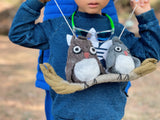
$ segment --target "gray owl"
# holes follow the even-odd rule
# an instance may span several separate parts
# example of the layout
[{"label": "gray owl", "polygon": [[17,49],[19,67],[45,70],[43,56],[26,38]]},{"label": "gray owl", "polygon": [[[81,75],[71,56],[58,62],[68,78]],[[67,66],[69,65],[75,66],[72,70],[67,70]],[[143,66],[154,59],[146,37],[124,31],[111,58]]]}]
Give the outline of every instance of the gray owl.
[{"label": "gray owl", "polygon": [[112,40],[112,44],[108,51],[107,57],[106,60],[106,67],[108,71],[108,72],[115,73],[126,74],[130,73],[133,69],[139,66],[140,66],[141,63],[139,59],[135,57],[131,56],[131,55],[128,49],[124,44],[122,41],[120,41],[118,37],[113,37]]},{"label": "gray owl", "polygon": [[67,36],[67,41],[69,46],[70,44],[68,51],[68,55],[66,67],[66,78],[69,82],[86,83],[86,81],[93,80],[99,75],[105,73],[105,71],[97,57],[95,48],[94,48],[89,40],[85,37],[80,36],[77,38],[69,36]]}]

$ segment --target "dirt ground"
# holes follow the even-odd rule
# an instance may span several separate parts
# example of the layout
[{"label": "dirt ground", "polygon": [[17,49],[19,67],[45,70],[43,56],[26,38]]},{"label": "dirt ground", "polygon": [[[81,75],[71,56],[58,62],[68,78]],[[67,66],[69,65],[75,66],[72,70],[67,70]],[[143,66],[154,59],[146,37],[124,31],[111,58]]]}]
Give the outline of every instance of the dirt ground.
[{"label": "dirt ground", "polygon": [[38,51],[33,49],[29,49],[15,45],[13,44],[9,41],[7,36],[0,36],[0,83],[1,81],[0,88],[1,88],[0,93],[0,120],[45,120],[44,111],[44,106],[43,108],[44,102],[44,91],[35,87],[36,72],[37,60]]},{"label": "dirt ground", "polygon": [[[0,36],[0,79],[1,83],[0,86],[1,90],[0,95],[0,120],[45,120],[44,109],[44,91],[38,88],[35,88],[34,84],[35,80],[38,52],[38,51],[34,49],[30,49],[19,46],[13,44],[9,41],[7,36]],[[124,120],[160,120],[160,96],[159,92],[160,84],[160,65],[159,63],[156,71],[142,78],[132,82],[132,86],[129,92],[128,102],[127,103],[125,116]]]}]

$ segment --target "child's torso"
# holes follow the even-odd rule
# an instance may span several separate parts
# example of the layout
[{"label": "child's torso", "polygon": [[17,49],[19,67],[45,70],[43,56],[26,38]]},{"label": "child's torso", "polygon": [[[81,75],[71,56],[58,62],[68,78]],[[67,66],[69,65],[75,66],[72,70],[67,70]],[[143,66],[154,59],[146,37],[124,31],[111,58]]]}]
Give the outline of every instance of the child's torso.
[{"label": "child's torso", "polygon": [[[109,120],[111,119],[116,120],[121,119],[124,113],[124,107],[126,103],[126,97],[124,91],[127,84],[128,83],[108,83],[104,84],[96,85],[86,90],[67,95],[58,95],[54,98],[53,103],[54,103],[53,108],[53,113],[57,120],[58,119],[62,118],[68,120],[68,119],[77,120],[104,120],[108,119]],[[67,59],[67,55],[68,47],[66,37],[67,33],[73,35],[65,22],[64,23],[60,23],[59,26],[55,32],[49,37],[50,47],[50,55],[49,62],[54,68],[58,75],[59,75],[63,78],[66,79],[65,74],[65,68]],[[92,16],[88,16],[87,14],[83,13],[77,13],[81,15],[76,15],[74,21],[75,21],[75,25],[76,27],[84,29],[89,30],[93,27],[97,32],[111,29],[110,23],[107,17],[98,15]],[[105,42],[101,44],[98,42],[92,45],[98,49],[99,51],[98,55],[100,60],[102,60],[102,58],[105,58],[105,54],[107,50],[107,47],[105,50],[105,45],[106,47],[112,43],[108,42]],[[56,94],[52,91],[51,89],[51,94]],[[71,22],[70,18],[69,20],[68,18],[69,23]]]}]

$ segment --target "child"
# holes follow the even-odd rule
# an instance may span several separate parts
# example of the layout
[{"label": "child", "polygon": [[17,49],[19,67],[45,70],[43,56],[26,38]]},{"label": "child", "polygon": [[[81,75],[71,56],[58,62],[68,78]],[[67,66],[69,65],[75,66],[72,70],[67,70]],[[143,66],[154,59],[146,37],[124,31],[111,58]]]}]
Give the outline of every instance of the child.
[{"label": "child", "polygon": [[[52,113],[51,115],[52,104],[51,97],[49,91],[49,86],[45,81],[43,77],[43,74],[40,69],[39,64],[37,70],[38,71],[36,77],[36,87],[38,87],[45,90],[46,95],[45,98],[45,107],[46,119],[48,120],[52,120],[53,118]],[[55,4],[54,0],[50,0],[52,1],[46,3],[44,13],[44,20],[53,19],[62,16],[59,11],[56,5]],[[59,3],[61,8],[63,12],[66,16],[70,16],[77,8],[77,6],[74,1],[75,0],[66,0],[68,1],[61,0],[56,1]],[[117,15],[117,13],[114,5],[113,0],[110,0],[107,6],[102,10],[103,12],[109,14],[112,19],[116,21],[118,20]],[[49,54],[49,50],[40,50],[39,60],[38,58],[39,63],[43,63],[48,62]],[[129,88],[130,84],[129,82],[127,89],[126,87],[126,93],[128,90],[128,86]]]},{"label": "child", "polygon": [[[14,19],[12,26],[10,30],[9,36],[12,42],[27,47],[40,49],[44,50],[50,48],[50,53],[49,62],[54,68],[57,74],[65,80],[65,69],[67,57],[67,53],[68,47],[66,40],[66,34],[72,34],[70,30],[65,22],[63,18],[59,18],[51,20],[46,21],[40,24],[35,24],[34,22],[38,17],[41,9],[45,4],[40,3],[38,0],[28,0],[22,4]],[[106,83],[93,86],[85,90],[71,94],[63,95],[56,94],[56,97],[52,88],[50,91],[53,102],[52,106],[53,110],[53,115],[55,120],[60,120],[62,119],[67,120],[71,119],[76,120],[120,120],[123,118],[126,101],[125,88],[128,83]],[[160,31],[159,23],[155,16],[153,11],[151,8],[148,0],[140,0],[137,2],[132,0],[131,3],[132,8],[134,8],[136,4],[138,5],[135,13],[139,22],[139,26],[141,38],[137,38],[130,32],[126,30],[122,36],[121,39],[130,50],[133,55],[143,60],[147,58],[152,57],[159,59],[160,53],[160,37],[157,31]],[[103,8],[108,4],[109,0],[75,0],[78,6],[78,10],[74,17],[74,22],[76,27],[89,30],[94,27],[96,31],[102,31],[111,29],[110,21],[107,16],[102,15],[101,10]],[[115,27],[114,36],[119,36],[123,28],[121,24],[117,22],[114,22]],[[69,22],[71,25],[71,17],[66,17]]]}]

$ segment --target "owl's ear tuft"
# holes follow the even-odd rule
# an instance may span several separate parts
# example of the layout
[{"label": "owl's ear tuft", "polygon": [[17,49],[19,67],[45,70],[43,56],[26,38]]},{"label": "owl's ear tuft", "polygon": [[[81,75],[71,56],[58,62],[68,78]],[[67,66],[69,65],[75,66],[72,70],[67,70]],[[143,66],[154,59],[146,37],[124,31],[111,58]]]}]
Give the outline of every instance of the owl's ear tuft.
[{"label": "owl's ear tuft", "polygon": [[113,44],[117,43],[122,44],[124,43],[116,36],[115,35],[112,39]]},{"label": "owl's ear tuft", "polygon": [[68,46],[70,46],[71,42],[73,36],[68,34],[66,36]]}]

